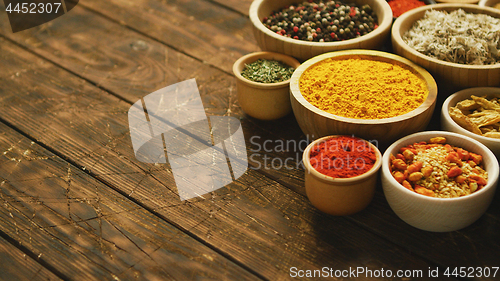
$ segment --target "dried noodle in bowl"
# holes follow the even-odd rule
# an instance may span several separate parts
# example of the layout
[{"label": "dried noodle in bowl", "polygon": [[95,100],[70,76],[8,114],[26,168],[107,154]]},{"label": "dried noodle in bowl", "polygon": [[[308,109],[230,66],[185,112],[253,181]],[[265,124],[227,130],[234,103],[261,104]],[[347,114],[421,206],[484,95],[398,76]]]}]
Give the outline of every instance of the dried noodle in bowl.
[{"label": "dried noodle in bowl", "polygon": [[472,95],[470,99],[459,102],[456,106],[449,109],[449,114],[454,121],[462,127],[476,134],[488,137],[500,139],[500,104],[498,98],[494,98],[489,100],[484,97],[479,97]]}]

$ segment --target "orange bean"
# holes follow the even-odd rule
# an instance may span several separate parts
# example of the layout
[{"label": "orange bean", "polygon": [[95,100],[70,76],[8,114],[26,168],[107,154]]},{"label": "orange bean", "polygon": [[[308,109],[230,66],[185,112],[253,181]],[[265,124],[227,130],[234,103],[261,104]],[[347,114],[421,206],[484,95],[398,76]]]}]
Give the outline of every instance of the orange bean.
[{"label": "orange bean", "polygon": [[424,163],[420,161],[416,161],[416,162],[408,166],[408,170],[409,174],[411,174],[415,172],[419,172],[422,168],[423,164]]},{"label": "orange bean", "polygon": [[397,182],[402,183],[406,178],[402,172],[398,171],[396,171],[393,175],[393,176],[396,180]]},{"label": "orange bean", "polygon": [[431,138],[429,142],[429,143],[438,144],[445,144],[446,142],[446,138],[442,137],[433,137],[435,138]]},{"label": "orange bean", "polygon": [[429,190],[424,187],[417,185],[415,185],[415,192],[416,192],[423,195],[433,197],[435,197],[435,193],[433,191]]},{"label": "orange bean", "polygon": [[414,182],[418,181],[419,180],[423,177],[423,174],[420,172],[415,172],[413,173],[412,173],[408,176],[408,180]]},{"label": "orange bean", "polygon": [[423,167],[421,171],[423,173],[424,177],[428,177],[432,174],[433,170],[432,166],[425,166],[427,167]]},{"label": "orange bean", "polygon": [[407,169],[407,165],[403,160],[399,159],[395,159],[392,163],[392,164],[396,169],[401,170],[403,171]]},{"label": "orange bean", "polygon": [[456,177],[455,181],[460,184],[464,183],[466,179],[466,177],[462,175],[460,175]]},{"label": "orange bean", "polygon": [[487,180],[485,179],[481,176],[472,174],[472,175],[468,176],[472,179],[476,181],[478,185],[483,185],[483,186],[487,184]]},{"label": "orange bean", "polygon": [[411,191],[415,191],[414,190],[410,183],[406,180],[405,179],[402,183],[403,186]]},{"label": "orange bean", "polygon": [[482,161],[482,156],[471,152],[468,154],[470,155],[470,159],[476,163],[478,166]]},{"label": "orange bean", "polygon": [[454,152],[450,152],[446,157],[446,160],[452,163],[456,163],[460,168],[463,164],[463,163],[460,159],[457,152],[453,151]]},{"label": "orange bean", "polygon": [[470,156],[468,151],[465,150],[461,148],[457,148],[456,151],[460,159],[466,161],[468,160]]},{"label": "orange bean", "polygon": [[412,161],[414,159],[415,155],[411,150],[408,149],[404,151],[403,154],[404,158],[407,160]]},{"label": "orange bean", "polygon": [[456,177],[462,174],[462,169],[461,169],[458,167],[453,167],[448,171],[447,175],[449,179],[450,178]]}]

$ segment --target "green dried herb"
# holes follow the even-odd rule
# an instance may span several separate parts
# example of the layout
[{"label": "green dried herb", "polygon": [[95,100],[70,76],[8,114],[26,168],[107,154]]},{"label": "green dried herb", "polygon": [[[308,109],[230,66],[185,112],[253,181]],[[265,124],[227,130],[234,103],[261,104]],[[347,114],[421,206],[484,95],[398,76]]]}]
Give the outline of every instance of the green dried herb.
[{"label": "green dried herb", "polygon": [[245,64],[245,67],[241,73],[241,75],[245,78],[255,82],[266,83],[275,83],[285,81],[290,79],[295,69],[279,61],[273,60],[258,59],[258,60],[254,62],[249,64]]}]

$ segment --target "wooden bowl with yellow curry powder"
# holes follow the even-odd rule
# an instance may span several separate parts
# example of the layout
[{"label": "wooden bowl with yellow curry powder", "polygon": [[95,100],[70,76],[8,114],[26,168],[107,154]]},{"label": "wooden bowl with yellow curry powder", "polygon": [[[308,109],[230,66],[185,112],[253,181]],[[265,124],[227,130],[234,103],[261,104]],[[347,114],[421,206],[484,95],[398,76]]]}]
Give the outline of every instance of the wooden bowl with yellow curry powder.
[{"label": "wooden bowl with yellow curry powder", "polygon": [[295,70],[290,83],[290,89],[292,108],[298,123],[302,130],[309,138],[314,139],[329,135],[354,135],[370,141],[375,141],[382,145],[386,145],[403,136],[425,129],[431,119],[435,106],[437,94],[437,85],[432,76],[424,69],[402,57],[384,52],[368,50],[346,50],[319,55],[305,62]]}]

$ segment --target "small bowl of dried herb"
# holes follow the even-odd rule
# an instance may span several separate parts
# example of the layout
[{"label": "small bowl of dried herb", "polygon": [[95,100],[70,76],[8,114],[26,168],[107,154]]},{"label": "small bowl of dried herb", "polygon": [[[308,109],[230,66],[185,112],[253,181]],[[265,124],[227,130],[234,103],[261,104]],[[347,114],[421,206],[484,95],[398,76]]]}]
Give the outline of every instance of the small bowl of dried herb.
[{"label": "small bowl of dried herb", "polygon": [[237,79],[237,93],[238,101],[243,111],[250,116],[262,120],[274,120],[286,116],[292,111],[290,102],[289,87],[290,79],[294,71],[301,63],[288,55],[270,52],[255,52],[246,55],[238,59],[233,66],[233,72]]},{"label": "small bowl of dried herb", "polygon": [[500,87],[500,44],[498,39],[500,32],[500,10],[489,7],[481,7],[477,5],[465,4],[435,4],[413,9],[403,14],[394,22],[392,30],[392,43],[394,52],[425,68],[440,82],[461,89],[475,87]]}]

